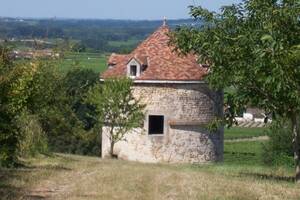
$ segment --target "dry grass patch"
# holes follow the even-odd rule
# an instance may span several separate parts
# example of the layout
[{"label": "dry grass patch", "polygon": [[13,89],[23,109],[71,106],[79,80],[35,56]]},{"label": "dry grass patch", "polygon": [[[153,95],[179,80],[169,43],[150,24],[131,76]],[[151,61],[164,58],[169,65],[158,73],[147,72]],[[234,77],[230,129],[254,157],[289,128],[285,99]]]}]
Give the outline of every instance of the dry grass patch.
[{"label": "dry grass patch", "polygon": [[[52,158],[43,158],[30,160],[29,169],[1,171],[1,178],[5,173],[6,178],[5,185],[10,187],[4,187],[1,184],[1,194],[7,194],[4,199],[38,199],[70,199],[79,200],[102,199],[143,199],[147,200],[158,199],[300,199],[300,186],[295,185],[292,181],[269,178],[260,178],[252,174],[263,173],[266,175],[272,174],[278,176],[289,176],[292,174],[276,171],[268,168],[256,169],[253,167],[240,167],[236,169],[232,166],[222,165],[183,165],[145,164],[115,160],[103,160],[96,158],[65,155],[60,154]],[[17,177],[9,176],[18,173]],[[18,188],[18,192],[12,188]]]}]

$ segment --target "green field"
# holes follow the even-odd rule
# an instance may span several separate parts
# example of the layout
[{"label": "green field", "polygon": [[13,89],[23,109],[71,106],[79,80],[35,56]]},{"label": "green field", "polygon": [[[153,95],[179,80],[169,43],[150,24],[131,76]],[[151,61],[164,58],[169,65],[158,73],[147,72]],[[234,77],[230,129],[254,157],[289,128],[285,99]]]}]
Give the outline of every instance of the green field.
[{"label": "green field", "polygon": [[130,47],[137,46],[140,41],[136,39],[129,39],[131,40],[123,41],[109,41],[108,44],[113,47],[127,46]]},{"label": "green field", "polygon": [[103,72],[107,67],[107,56],[102,54],[94,53],[67,53],[64,57],[64,58],[59,61],[58,65],[60,69],[64,72],[66,72],[72,69],[73,68],[78,68],[91,69],[96,72]]},{"label": "green field", "polygon": [[251,141],[231,142],[226,142],[225,140],[224,151],[224,163],[227,165],[246,165],[250,166],[253,165],[255,166],[259,165],[263,166],[264,165],[262,161],[262,151],[263,145],[266,141]]},{"label": "green field", "polygon": [[[227,165],[237,165],[260,166],[264,166],[262,159],[262,154],[263,146],[267,141],[262,140],[247,141],[247,139],[253,138],[261,136],[266,136],[267,128],[250,128],[238,127],[234,127],[229,129],[225,129],[224,138],[225,136],[224,155],[224,163]],[[243,139],[246,141],[241,141],[231,142],[236,139],[238,140]]]},{"label": "green field", "polygon": [[224,135],[225,139],[238,139],[249,138],[263,136],[267,135],[266,130],[267,132],[267,128],[251,128],[237,127],[233,127],[228,129],[226,128],[225,127]]}]

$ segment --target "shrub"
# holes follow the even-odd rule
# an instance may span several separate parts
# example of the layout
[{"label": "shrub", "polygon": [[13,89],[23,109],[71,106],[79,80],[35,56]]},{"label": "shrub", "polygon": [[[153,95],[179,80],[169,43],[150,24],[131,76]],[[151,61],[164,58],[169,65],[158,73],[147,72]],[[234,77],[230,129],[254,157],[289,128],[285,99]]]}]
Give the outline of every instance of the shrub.
[{"label": "shrub", "polygon": [[264,154],[263,152],[264,158],[264,162],[269,165],[280,166],[294,166],[292,141],[293,137],[292,133],[291,124],[288,120],[282,118],[274,121],[272,123],[268,131],[267,132],[270,139],[264,146]]},{"label": "shrub", "polygon": [[27,104],[30,94],[29,86],[36,69],[35,65],[28,63],[14,63],[11,59],[9,55],[10,50],[8,48],[0,46],[0,166],[10,167],[16,165],[17,163],[18,143],[19,145],[20,136],[17,124],[15,122],[19,115],[27,106]]},{"label": "shrub", "polygon": [[26,157],[31,156],[35,156],[40,153],[46,153],[48,152],[48,148],[46,135],[41,126],[38,120],[38,117],[34,115],[30,115],[28,112],[24,112],[18,117],[17,122],[19,128],[20,134],[20,139],[18,151],[20,156]]},{"label": "shrub", "polygon": [[94,108],[84,103],[83,99],[87,92],[89,87],[97,83],[98,79],[98,74],[90,70],[77,68],[74,69],[65,74],[61,74],[54,62],[40,62],[38,66],[38,73],[36,73],[32,82],[31,93],[28,109],[37,116],[43,130],[47,137],[49,150],[57,152],[95,155],[99,155],[99,142],[95,139],[99,134],[93,131],[96,121],[88,115],[94,113]]}]

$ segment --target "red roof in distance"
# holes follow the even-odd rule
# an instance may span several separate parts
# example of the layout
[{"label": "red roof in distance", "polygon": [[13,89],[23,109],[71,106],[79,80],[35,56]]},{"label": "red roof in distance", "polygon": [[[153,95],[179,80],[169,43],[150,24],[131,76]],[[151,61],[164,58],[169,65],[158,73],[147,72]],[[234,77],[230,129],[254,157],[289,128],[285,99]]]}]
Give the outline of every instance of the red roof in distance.
[{"label": "red roof in distance", "polygon": [[202,80],[204,76],[208,73],[208,69],[204,67],[197,62],[197,57],[192,54],[184,55],[180,54],[174,50],[174,46],[169,44],[170,38],[168,34],[170,31],[169,27],[165,24],[160,27],[151,35],[136,48],[132,53],[125,55],[115,54],[113,53],[110,57],[108,61],[108,65],[110,66],[101,76],[102,79],[125,76],[127,75],[127,65],[133,58],[137,61],[143,66],[144,66],[143,70],[139,76],[134,79],[137,80],[144,80],[189,81],[195,81]]}]

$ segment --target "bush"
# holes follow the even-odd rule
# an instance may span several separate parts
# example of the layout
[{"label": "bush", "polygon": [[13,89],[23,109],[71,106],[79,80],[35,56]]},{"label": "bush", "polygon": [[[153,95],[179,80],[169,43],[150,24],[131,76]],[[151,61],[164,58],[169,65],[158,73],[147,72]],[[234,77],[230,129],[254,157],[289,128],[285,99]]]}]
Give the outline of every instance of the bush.
[{"label": "bush", "polygon": [[75,134],[69,135],[59,135],[52,138],[49,138],[49,144],[51,151],[55,152],[59,152],[72,154],[83,155],[96,156],[100,156],[101,148],[100,144],[101,140],[100,139],[100,135],[95,132],[91,131],[92,132],[88,132],[84,131],[82,136],[80,135],[73,135]]},{"label": "bush", "polygon": [[280,166],[294,166],[293,153],[293,147],[292,143],[293,137],[292,133],[291,124],[287,119],[278,119],[275,121],[273,121],[268,131],[267,132],[270,139],[264,146],[264,154],[263,152],[264,158],[264,162],[269,165]]},{"label": "bush", "polygon": [[54,65],[51,69],[46,65],[40,67],[39,73],[35,77],[33,86],[34,85],[38,87],[31,87],[34,88],[30,108],[32,112],[38,115],[42,128],[45,132],[48,140],[48,145],[50,150],[56,152],[90,155],[99,155],[100,150],[99,139],[98,140],[100,129],[95,129],[96,121],[90,116],[94,116],[94,107],[86,104],[83,99],[85,97],[89,87],[98,83],[98,74],[90,70],[76,68],[63,75],[59,75]]},{"label": "bush", "polygon": [[8,167],[15,166],[17,163],[18,145],[20,141],[20,135],[18,127],[16,120],[21,112],[26,109],[28,100],[30,95],[29,85],[32,80],[32,76],[35,72],[35,65],[28,63],[14,63],[11,59],[10,54],[10,50],[8,48],[0,46],[0,166]]},{"label": "bush", "polygon": [[97,83],[98,79],[98,74],[90,70],[78,69],[71,71],[66,74],[61,74],[57,67],[57,63],[52,60],[42,60],[26,62],[13,62],[9,56],[9,50],[0,47],[0,166],[8,167],[15,166],[18,162],[18,156],[33,156],[39,153],[46,153],[49,148],[65,152],[85,154],[95,154],[99,155],[99,141],[97,132],[93,131],[96,124],[96,120],[89,116],[94,114],[94,107],[84,103],[83,99],[86,95],[88,88]]},{"label": "bush", "polygon": [[20,139],[18,151],[20,156],[25,157],[31,156],[35,156],[40,153],[46,153],[48,152],[48,148],[46,135],[41,126],[38,120],[38,117],[34,115],[30,115],[28,112],[24,112],[18,117],[17,122],[19,128],[20,134]]}]

